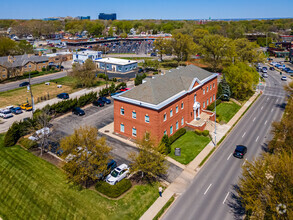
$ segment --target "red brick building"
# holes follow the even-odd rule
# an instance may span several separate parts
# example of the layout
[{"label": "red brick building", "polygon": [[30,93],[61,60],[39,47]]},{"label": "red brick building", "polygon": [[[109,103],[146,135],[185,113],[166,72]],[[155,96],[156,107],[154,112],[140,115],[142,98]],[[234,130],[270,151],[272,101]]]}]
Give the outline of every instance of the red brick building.
[{"label": "red brick building", "polygon": [[186,126],[202,130],[204,130],[207,121],[200,118],[204,115],[208,115],[208,119],[212,119],[214,116],[213,112],[206,111],[207,106],[216,100],[217,86],[217,74],[209,72],[193,65],[184,67],[180,67],[169,71],[163,75],[157,75],[152,78],[148,78],[140,85],[126,92],[114,96],[114,132],[134,139],[142,137],[146,131],[150,132],[152,138],[159,142],[165,133],[170,137],[179,129]]}]

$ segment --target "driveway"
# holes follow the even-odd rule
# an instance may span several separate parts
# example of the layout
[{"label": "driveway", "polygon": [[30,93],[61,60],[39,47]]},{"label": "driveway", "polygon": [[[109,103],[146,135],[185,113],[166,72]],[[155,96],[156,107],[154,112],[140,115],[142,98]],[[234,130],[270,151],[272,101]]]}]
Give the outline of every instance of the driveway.
[{"label": "driveway", "polygon": [[[83,108],[85,112],[84,116],[73,115],[70,113],[52,121],[54,132],[53,130],[53,135],[57,137],[64,137],[69,135],[73,133],[75,129],[85,125],[96,127],[98,129],[104,127],[109,123],[113,122],[114,118],[113,107],[113,103],[112,103],[103,107],[89,106],[87,108]],[[125,163],[130,165],[130,161],[127,155],[131,152],[138,152],[138,149],[125,143],[111,137],[105,136],[107,139],[107,144],[112,147],[111,154],[116,161],[120,164]],[[171,182],[177,178],[183,170],[179,167],[171,163],[167,162],[169,165],[168,174],[162,178],[168,182]],[[105,135],[99,133],[99,138]]]}]

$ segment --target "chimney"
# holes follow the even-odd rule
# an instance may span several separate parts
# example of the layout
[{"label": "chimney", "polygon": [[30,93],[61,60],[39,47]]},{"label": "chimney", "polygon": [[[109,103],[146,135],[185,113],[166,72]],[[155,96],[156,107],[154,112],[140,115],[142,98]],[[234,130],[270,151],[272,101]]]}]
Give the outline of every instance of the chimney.
[{"label": "chimney", "polygon": [[14,62],[13,57],[9,55],[7,59],[9,61],[7,62],[13,63]]},{"label": "chimney", "polygon": [[42,52],[40,51],[39,50],[38,56],[42,56]]}]

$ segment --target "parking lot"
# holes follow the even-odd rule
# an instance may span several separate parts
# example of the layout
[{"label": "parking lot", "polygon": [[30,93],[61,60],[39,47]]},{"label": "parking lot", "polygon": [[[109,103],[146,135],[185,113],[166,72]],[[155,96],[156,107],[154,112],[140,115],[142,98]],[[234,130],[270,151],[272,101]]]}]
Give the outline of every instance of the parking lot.
[{"label": "parking lot", "polygon": [[[98,129],[103,127],[110,123],[114,121],[113,106],[113,99],[112,103],[103,107],[90,106],[83,108],[85,112],[85,116],[80,116],[74,115],[70,113],[56,119],[52,121],[53,127],[53,136],[59,137],[61,138],[69,135],[73,133],[75,129],[85,125],[96,127]],[[112,147],[111,153],[113,157],[119,165],[123,163],[130,164],[128,157],[129,152],[133,151],[138,152],[138,149],[116,139],[106,136],[107,140],[107,144]],[[168,162],[169,164],[168,174],[164,177],[163,177],[166,181],[171,182],[183,171],[181,168],[175,165]],[[103,135],[99,133],[100,138]]]}]

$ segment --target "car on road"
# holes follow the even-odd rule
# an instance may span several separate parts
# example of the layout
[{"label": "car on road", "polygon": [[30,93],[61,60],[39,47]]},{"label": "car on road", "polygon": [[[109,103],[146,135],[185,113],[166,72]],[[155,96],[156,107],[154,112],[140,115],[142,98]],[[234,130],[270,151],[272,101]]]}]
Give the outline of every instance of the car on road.
[{"label": "car on road", "polygon": [[95,107],[96,106],[103,107],[105,103],[105,102],[100,99],[96,100],[92,103]]},{"label": "car on road", "polygon": [[262,71],[263,73],[267,73],[267,67],[262,67]]},{"label": "car on road", "polygon": [[47,127],[45,127],[41,129],[36,131],[34,134],[27,138],[34,141],[38,141],[40,139],[45,135],[49,135],[50,133],[50,129]]},{"label": "car on road", "polygon": [[20,107],[22,110],[31,111],[32,110],[32,106],[31,105],[27,103],[24,103],[20,105]]},{"label": "car on road", "polygon": [[19,87],[22,87],[27,86],[31,83],[27,82],[23,82],[19,84]]},{"label": "car on road", "polygon": [[111,104],[111,100],[106,98],[107,97],[101,97],[97,100],[100,100],[107,104]]},{"label": "car on road", "polygon": [[235,150],[233,154],[233,156],[238,158],[242,159],[247,152],[247,147],[242,145],[237,145]]},{"label": "car on road", "polygon": [[13,107],[12,109],[11,107],[11,112],[14,114],[21,114],[22,113],[22,109],[19,107]]},{"label": "car on road", "polygon": [[124,164],[121,164],[121,165],[114,169],[106,178],[106,182],[110,184],[110,185],[114,185],[123,179],[127,176],[129,175],[129,169],[128,165]]},{"label": "car on road", "polygon": [[151,53],[150,56],[157,56],[157,53]]},{"label": "car on road", "polygon": [[8,109],[1,109],[0,112],[0,117],[1,117],[5,119],[12,117],[13,117],[13,116],[10,110]]},{"label": "car on road", "polygon": [[262,75],[263,78],[267,78],[268,76],[268,74],[264,73]]},{"label": "car on road", "polygon": [[281,79],[283,81],[287,81],[287,77],[286,76],[282,76]]},{"label": "car on road", "polygon": [[69,99],[69,94],[67,93],[61,93],[57,95],[57,98],[64,99]]},{"label": "car on road", "polygon": [[287,74],[291,69],[288,67],[284,68],[283,71],[285,71]]},{"label": "car on road", "polygon": [[85,115],[85,114],[84,110],[80,109],[82,108],[76,107],[74,109],[73,107],[72,113],[80,116]]},{"label": "car on road", "polygon": [[274,67],[270,67],[269,70],[274,71],[276,69]]}]

